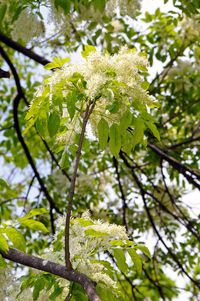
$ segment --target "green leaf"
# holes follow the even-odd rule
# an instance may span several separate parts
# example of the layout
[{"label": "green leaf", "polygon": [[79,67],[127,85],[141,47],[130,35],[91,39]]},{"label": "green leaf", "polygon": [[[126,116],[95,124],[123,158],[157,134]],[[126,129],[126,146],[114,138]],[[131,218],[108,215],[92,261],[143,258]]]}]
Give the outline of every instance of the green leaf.
[{"label": "green leaf", "polygon": [[112,154],[113,155],[116,157],[118,156],[121,146],[121,137],[119,127],[115,122],[111,127],[110,130],[110,134],[109,147]]},{"label": "green leaf", "polygon": [[122,149],[125,153],[130,154],[131,151],[133,147],[133,134],[131,132],[127,131],[123,133],[122,138]]},{"label": "green leaf", "polygon": [[88,301],[88,299],[85,295],[84,292],[80,292],[79,290],[73,290],[71,299],[69,300],[74,301]]},{"label": "green leaf", "polygon": [[114,257],[115,257],[118,268],[125,274],[126,274],[128,270],[128,266],[126,262],[126,259],[124,251],[122,249],[116,248],[117,249],[113,249]]},{"label": "green leaf", "polygon": [[49,134],[51,137],[55,135],[56,135],[57,132],[59,128],[60,124],[60,115],[56,112],[52,112],[49,117],[48,120],[48,128]]},{"label": "green leaf", "polygon": [[105,2],[107,1],[103,0],[95,0],[94,3],[96,8],[102,13],[104,12],[105,6]]},{"label": "green leaf", "polygon": [[26,214],[26,215],[21,218],[22,219],[28,219],[33,217],[34,216],[42,215],[43,214],[47,214],[48,212],[49,211],[45,208],[37,208],[30,210],[30,212]]},{"label": "green leaf", "polygon": [[141,274],[142,270],[142,262],[140,257],[136,252],[135,250],[131,248],[132,249],[128,249],[128,252],[133,262],[135,267],[138,274]]},{"label": "green leaf", "polygon": [[24,237],[19,231],[14,228],[6,228],[5,231],[5,233],[8,238],[13,244],[14,248],[18,249],[24,252],[26,248],[26,243]]},{"label": "green leaf", "polygon": [[126,111],[122,116],[122,118],[120,120],[120,131],[123,132],[131,125],[132,119],[132,115],[130,111]]},{"label": "green leaf", "polygon": [[59,8],[59,6],[64,10],[65,14],[68,14],[70,12],[71,2],[70,0],[55,0],[55,7],[58,8]]},{"label": "green leaf", "polygon": [[10,187],[9,186],[7,182],[2,178],[0,178],[0,185],[1,189],[6,188]]},{"label": "green leaf", "polygon": [[142,245],[136,245],[135,248],[140,250],[141,251],[150,259],[151,259],[151,254],[149,250],[146,246]]},{"label": "green leaf", "polygon": [[146,90],[149,88],[150,84],[146,81],[145,81],[141,83],[141,87]]},{"label": "green leaf", "polygon": [[7,7],[6,3],[0,3],[0,24],[1,24],[4,18],[7,8]]},{"label": "green leaf", "polygon": [[120,246],[121,247],[125,245],[124,241],[120,240],[113,240],[109,242],[111,246]]},{"label": "green leaf", "polygon": [[114,101],[114,102],[107,106],[106,107],[106,108],[109,112],[113,114],[118,112],[120,107],[120,105],[119,101]]},{"label": "green leaf", "polygon": [[71,119],[73,119],[73,118],[75,114],[76,108],[75,104],[78,98],[78,96],[76,92],[74,91],[73,91],[67,95],[67,109]]},{"label": "green leaf", "polygon": [[6,268],[7,266],[7,264],[5,260],[1,254],[0,255],[0,268]]},{"label": "green leaf", "polygon": [[50,232],[48,230],[45,226],[45,225],[40,222],[30,219],[20,218],[18,220],[21,225],[35,231],[42,231],[42,232],[46,233]]},{"label": "green leaf", "polygon": [[103,117],[99,122],[98,125],[98,136],[100,149],[104,150],[106,147],[108,141],[109,131],[109,126],[107,122]]},{"label": "green leaf", "polygon": [[101,285],[99,282],[96,287],[97,294],[98,294],[101,300],[102,301],[115,301],[119,300],[116,295],[113,294],[113,290],[109,287],[104,286],[106,285]]},{"label": "green leaf", "polygon": [[141,118],[136,118],[134,121],[134,125],[133,140],[133,144],[135,145],[141,142],[144,136],[144,131],[145,127],[144,122]]},{"label": "green leaf", "polygon": [[0,250],[6,252],[9,250],[9,247],[6,239],[2,233],[0,231]]},{"label": "green leaf", "polygon": [[133,241],[127,240],[126,241],[122,240],[113,240],[109,242],[111,243],[110,244],[113,246],[123,246],[124,248],[132,246],[136,245],[135,244]]},{"label": "green leaf", "polygon": [[57,297],[62,293],[63,289],[63,288],[58,286],[57,284],[56,286],[55,284],[54,289],[52,293],[49,297],[50,300],[56,300]]},{"label": "green leaf", "polygon": [[33,292],[32,297],[33,295],[33,300],[36,301],[38,298],[40,293],[45,287],[45,279],[44,279],[41,277],[35,281]]},{"label": "green leaf", "polygon": [[76,218],[76,222],[78,222],[81,226],[86,227],[94,224],[95,223],[87,219],[81,218]]},{"label": "green leaf", "polygon": [[108,234],[104,232],[97,231],[93,229],[87,229],[86,231],[85,229],[85,234],[96,237],[101,237],[108,236]]},{"label": "green leaf", "polygon": [[63,151],[62,156],[59,163],[62,169],[63,168],[64,169],[68,167],[69,161],[69,153],[65,151]]},{"label": "green leaf", "polygon": [[73,283],[72,288],[71,295],[72,293],[72,298],[69,300],[76,301],[88,301],[88,298],[87,298],[83,289],[81,285],[77,283]]},{"label": "green leaf", "polygon": [[160,140],[160,135],[157,128],[154,123],[150,122],[151,121],[147,121],[145,122],[147,126],[151,131],[155,137],[156,137],[159,142]]},{"label": "green leaf", "polygon": [[46,132],[46,126],[47,122],[46,124],[46,119],[42,118],[37,118],[36,122],[35,123],[36,128],[39,133],[42,137],[44,137]]},{"label": "green leaf", "polygon": [[85,58],[92,52],[96,52],[96,48],[94,46],[90,45],[85,45],[84,49],[85,50],[81,52],[82,56]]},{"label": "green leaf", "polygon": [[51,63],[46,64],[44,68],[48,70],[51,70],[57,68],[62,68],[64,64],[68,63],[70,60],[70,58],[64,58],[64,59],[57,57],[55,57]]}]

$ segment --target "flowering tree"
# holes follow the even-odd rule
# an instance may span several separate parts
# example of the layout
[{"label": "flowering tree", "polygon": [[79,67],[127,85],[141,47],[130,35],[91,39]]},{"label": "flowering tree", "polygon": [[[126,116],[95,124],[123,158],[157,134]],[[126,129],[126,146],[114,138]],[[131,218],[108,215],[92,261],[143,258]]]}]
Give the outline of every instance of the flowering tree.
[{"label": "flowering tree", "polygon": [[1,67],[0,71],[1,93],[0,106],[2,119],[0,147],[2,168],[0,182],[0,300],[106,300],[172,300],[183,293],[191,300],[198,300],[200,284],[199,273],[199,213],[193,201],[189,205],[184,195],[200,189],[198,165],[199,149],[199,80],[200,34],[199,1],[174,1],[172,9],[165,14],[160,8],[152,14],[141,10],[142,1],[136,0],[86,0],[78,1],[48,0],[2,1],[0,3],[0,20],[1,26],[0,39]]}]

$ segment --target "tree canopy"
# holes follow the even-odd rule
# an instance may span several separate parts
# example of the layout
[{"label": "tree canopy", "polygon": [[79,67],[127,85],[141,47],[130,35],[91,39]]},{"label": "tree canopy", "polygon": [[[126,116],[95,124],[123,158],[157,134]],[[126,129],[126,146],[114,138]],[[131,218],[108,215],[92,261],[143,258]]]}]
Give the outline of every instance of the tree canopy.
[{"label": "tree canopy", "polygon": [[15,300],[121,301],[178,300],[182,298],[193,301],[200,299],[200,243],[200,207],[194,197],[200,189],[199,155],[200,149],[200,0],[164,0],[154,12],[150,13],[141,0],[0,0],[0,153],[1,157],[0,184],[0,300],[10,301]]}]

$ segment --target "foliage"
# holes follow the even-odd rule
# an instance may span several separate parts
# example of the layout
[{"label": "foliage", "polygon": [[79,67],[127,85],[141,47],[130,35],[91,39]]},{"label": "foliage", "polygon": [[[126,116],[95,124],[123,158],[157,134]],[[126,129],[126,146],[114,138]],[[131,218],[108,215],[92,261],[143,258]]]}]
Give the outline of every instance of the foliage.
[{"label": "foliage", "polygon": [[[3,78],[5,73],[0,72],[0,95],[1,127],[0,151],[2,168],[0,175],[0,300],[19,300],[92,300],[83,281],[72,280],[70,272],[64,277],[53,269],[46,271],[50,261],[54,262],[58,270],[70,262],[74,273],[80,277],[80,273],[92,280],[89,284],[103,301],[111,300],[172,300],[185,297],[192,301],[199,299],[199,240],[200,236],[199,209],[192,198],[200,188],[199,159],[199,130],[200,28],[199,1],[174,0],[169,11],[162,10],[167,0],[152,13],[141,11],[142,1],[136,0],[80,0],[42,0],[4,1],[0,2],[0,52],[2,56],[0,63],[0,71],[9,70],[11,78]],[[44,259],[39,268],[33,269],[36,259],[40,257]],[[27,253],[33,265],[22,264]],[[20,260],[12,255],[12,250],[19,251]],[[68,241],[70,258],[66,256],[66,241]]]}]

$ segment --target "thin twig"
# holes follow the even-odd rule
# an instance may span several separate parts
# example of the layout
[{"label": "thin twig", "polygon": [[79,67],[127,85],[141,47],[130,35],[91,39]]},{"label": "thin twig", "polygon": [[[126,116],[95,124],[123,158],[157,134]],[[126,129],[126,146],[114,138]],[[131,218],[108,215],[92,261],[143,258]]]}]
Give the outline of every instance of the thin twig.
[{"label": "thin twig", "polygon": [[126,211],[127,207],[126,198],[124,193],[123,188],[121,181],[120,174],[119,170],[118,163],[117,159],[114,157],[113,156],[113,161],[116,172],[117,180],[119,188],[121,194],[122,204],[122,218],[123,224],[125,227],[127,234],[128,232],[128,225],[126,217]]},{"label": "thin twig", "polygon": [[78,149],[76,153],[76,157],[75,162],[73,174],[71,180],[70,190],[69,195],[69,199],[68,203],[67,210],[65,225],[65,262],[67,270],[69,270],[72,268],[70,258],[69,243],[69,239],[70,221],[74,194],[75,190],[75,186],[78,168],[81,156],[81,152],[84,139],[84,138],[86,127],[89,117],[93,110],[95,105],[95,100],[93,103],[91,102],[88,103],[83,119],[83,123],[81,132],[80,137]]}]

